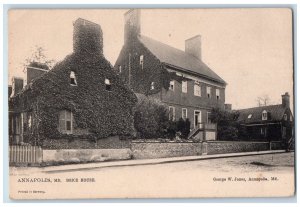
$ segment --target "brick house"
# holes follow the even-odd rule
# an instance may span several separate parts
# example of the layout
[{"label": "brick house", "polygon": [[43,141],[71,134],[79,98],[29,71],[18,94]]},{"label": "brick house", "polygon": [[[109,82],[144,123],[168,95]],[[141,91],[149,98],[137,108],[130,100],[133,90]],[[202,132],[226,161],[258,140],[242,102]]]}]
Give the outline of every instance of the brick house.
[{"label": "brick house", "polygon": [[275,105],[263,106],[251,108],[238,110],[239,116],[237,120],[241,126],[244,126],[246,130],[248,138],[259,141],[259,140],[286,141],[294,137],[293,127],[294,119],[290,107],[290,97],[288,93],[282,94],[282,104]]},{"label": "brick house", "polygon": [[201,60],[201,40],[199,35],[191,38],[185,41],[185,51],[180,50],[148,37],[141,34],[140,16],[141,16],[140,10],[133,9],[125,13],[124,39],[124,43],[114,67],[123,81],[135,92],[144,94],[155,97],[168,106],[170,114],[170,119],[177,120],[181,117],[184,119],[188,118],[191,122],[191,129],[196,128],[201,123],[210,123],[210,113],[212,108],[216,107],[225,108],[225,92],[226,82],[219,76]]},{"label": "brick house", "polygon": [[[134,132],[133,119],[133,109],[137,100],[133,92],[127,87],[122,82],[114,71],[112,66],[105,58],[103,54],[103,39],[101,27],[97,24],[80,18],[73,23],[73,53],[69,55],[62,61],[55,65],[50,71],[42,68],[29,66],[27,69],[27,85],[23,87],[23,79],[14,79],[11,90],[12,92],[9,102],[9,122],[10,144],[17,144],[28,143],[32,145],[50,145],[55,142],[58,147],[72,148],[72,142],[75,139],[83,139],[94,142],[99,139],[114,136],[127,136]],[[81,142],[86,146],[94,146]],[[77,142],[78,148],[83,147]]]}]

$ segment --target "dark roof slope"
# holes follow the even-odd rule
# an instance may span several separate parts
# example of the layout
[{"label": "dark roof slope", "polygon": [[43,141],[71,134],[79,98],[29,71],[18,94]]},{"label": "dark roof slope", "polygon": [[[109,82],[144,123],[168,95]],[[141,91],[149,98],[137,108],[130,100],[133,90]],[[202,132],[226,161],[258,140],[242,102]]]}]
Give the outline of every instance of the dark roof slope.
[{"label": "dark roof slope", "polygon": [[193,56],[188,54],[181,50],[175,48],[163,43],[145,36],[141,35],[139,39],[144,46],[148,48],[161,62],[190,71],[196,73],[201,76],[204,77],[208,78],[223,84],[227,83],[204,63],[200,60]]},{"label": "dark roof slope", "polygon": [[[266,121],[278,121],[282,120],[282,118],[285,112],[288,108],[284,107],[280,104],[278,105],[276,105],[264,106],[252,108],[237,110],[239,112],[239,116],[238,121],[246,124],[262,122],[262,113],[265,109],[268,113],[268,120]],[[249,118],[247,117],[251,114],[252,115],[251,118]]]}]

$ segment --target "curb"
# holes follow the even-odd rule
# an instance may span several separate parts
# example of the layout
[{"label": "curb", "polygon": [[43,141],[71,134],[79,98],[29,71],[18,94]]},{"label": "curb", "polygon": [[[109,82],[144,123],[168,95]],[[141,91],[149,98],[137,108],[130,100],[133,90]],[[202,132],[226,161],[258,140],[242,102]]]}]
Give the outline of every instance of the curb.
[{"label": "curb", "polygon": [[[156,159],[136,160],[126,160],[122,161],[112,162],[92,163],[95,165],[99,165],[97,166],[92,166],[88,167],[84,166],[80,167],[75,164],[68,166],[71,168],[63,169],[55,169],[51,170],[51,169],[47,170],[47,169],[42,170],[42,172],[47,173],[67,172],[76,170],[77,171],[86,170],[90,170],[99,168],[120,167],[132,166],[147,165],[152,165],[163,164],[179,162],[192,161],[206,160],[213,159],[217,159],[235,157],[253,156],[256,155],[277,154],[286,153],[286,151],[284,150],[274,150],[272,151],[261,151],[255,152],[239,153],[217,154],[212,155],[192,156],[183,157],[161,158]],[[61,167],[61,168],[65,166],[57,166],[57,168]]]}]

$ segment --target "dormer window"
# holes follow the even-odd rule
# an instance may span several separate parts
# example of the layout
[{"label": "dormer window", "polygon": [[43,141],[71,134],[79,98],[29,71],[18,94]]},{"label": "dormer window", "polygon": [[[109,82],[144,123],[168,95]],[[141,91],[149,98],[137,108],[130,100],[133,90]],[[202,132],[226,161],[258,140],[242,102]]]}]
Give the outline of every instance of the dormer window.
[{"label": "dormer window", "polygon": [[156,83],[152,82],[151,83],[150,89],[153,90],[155,89],[155,84]]},{"label": "dormer window", "polygon": [[111,85],[110,80],[106,78],[105,81],[105,86],[107,91],[111,91]]},{"label": "dormer window", "polygon": [[77,86],[77,83],[75,73],[74,71],[71,71],[70,76],[70,85],[73,86]]},{"label": "dormer window", "polygon": [[123,66],[119,65],[119,73],[123,72],[122,71],[122,67]]},{"label": "dormer window", "polygon": [[251,119],[252,118],[252,114],[249,114],[248,117],[248,119]]},{"label": "dormer window", "polygon": [[262,120],[267,120],[268,119],[267,112],[265,109],[262,113]]},{"label": "dormer window", "polygon": [[283,117],[284,121],[287,121],[287,114],[284,114]]}]

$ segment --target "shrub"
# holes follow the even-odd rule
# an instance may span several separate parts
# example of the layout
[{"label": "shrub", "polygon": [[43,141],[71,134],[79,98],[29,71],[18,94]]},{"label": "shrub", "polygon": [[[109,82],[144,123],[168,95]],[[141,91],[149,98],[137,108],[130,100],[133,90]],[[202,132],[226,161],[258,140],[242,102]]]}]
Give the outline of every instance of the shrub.
[{"label": "shrub", "polygon": [[160,138],[165,137],[165,136],[168,132],[169,125],[168,115],[168,111],[167,107],[155,99],[153,99],[141,94],[136,94],[137,98],[138,98],[138,102],[135,109],[134,118],[134,125],[141,139],[142,138]]}]

